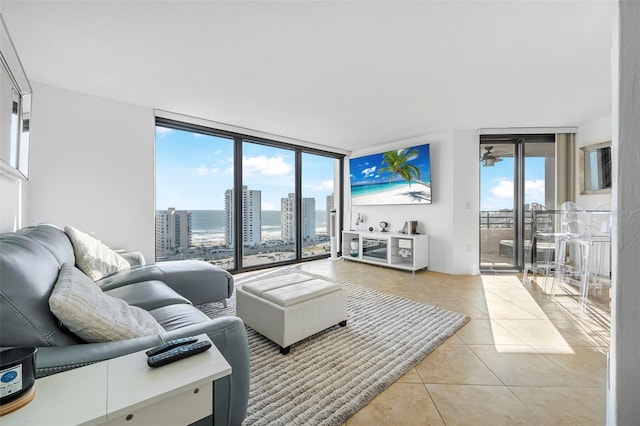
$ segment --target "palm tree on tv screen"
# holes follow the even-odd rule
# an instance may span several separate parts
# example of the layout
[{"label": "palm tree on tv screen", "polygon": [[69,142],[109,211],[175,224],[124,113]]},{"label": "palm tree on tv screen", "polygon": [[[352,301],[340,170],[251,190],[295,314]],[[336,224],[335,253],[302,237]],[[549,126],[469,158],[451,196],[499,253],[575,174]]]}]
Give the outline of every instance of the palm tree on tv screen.
[{"label": "palm tree on tv screen", "polygon": [[428,184],[420,180],[420,170],[414,165],[409,162],[418,157],[418,151],[414,149],[402,149],[400,150],[394,150],[383,153],[382,167],[379,169],[379,173],[388,172],[392,174],[390,181],[394,181],[396,174],[400,176],[406,180],[410,186],[412,181],[424,185],[428,187]]}]

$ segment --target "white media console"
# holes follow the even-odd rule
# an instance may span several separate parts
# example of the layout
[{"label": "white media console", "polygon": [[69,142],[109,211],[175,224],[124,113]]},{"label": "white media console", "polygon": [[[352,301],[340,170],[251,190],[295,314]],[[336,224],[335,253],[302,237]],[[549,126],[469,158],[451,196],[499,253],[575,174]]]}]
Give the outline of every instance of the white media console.
[{"label": "white media console", "polygon": [[406,234],[390,232],[342,231],[342,259],[374,264],[412,271],[412,272],[429,267],[429,236],[425,234]]}]

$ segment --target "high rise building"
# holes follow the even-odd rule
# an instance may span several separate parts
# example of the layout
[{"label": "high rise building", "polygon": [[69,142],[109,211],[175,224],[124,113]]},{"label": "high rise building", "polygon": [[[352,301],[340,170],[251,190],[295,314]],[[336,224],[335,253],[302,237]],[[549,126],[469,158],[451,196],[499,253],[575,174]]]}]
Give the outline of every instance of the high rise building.
[{"label": "high rise building", "polygon": [[192,220],[191,213],[184,210],[177,210],[172,207],[164,211],[156,211],[155,231],[156,237],[156,256],[160,256],[174,253],[180,249],[186,249],[191,246],[192,228]]},{"label": "high rise building", "polygon": [[315,198],[302,198],[302,242],[315,240],[316,233],[315,231],[316,213]]},{"label": "high rise building", "polygon": [[281,237],[283,241],[288,242],[295,242],[295,212],[296,208],[295,199],[295,194],[289,193],[287,198],[281,198]]},{"label": "high rise building", "polygon": [[[281,229],[282,239],[287,242],[294,242],[296,236],[295,221],[296,201],[294,193],[289,193],[287,198],[281,198]],[[315,198],[302,198],[302,240],[309,241],[315,238]]]},{"label": "high rise building", "polygon": [[[242,186],[242,225],[243,245],[255,246],[261,243],[261,190],[249,190],[246,186]],[[225,191],[225,244],[230,247],[234,247],[234,192],[232,188]]]}]

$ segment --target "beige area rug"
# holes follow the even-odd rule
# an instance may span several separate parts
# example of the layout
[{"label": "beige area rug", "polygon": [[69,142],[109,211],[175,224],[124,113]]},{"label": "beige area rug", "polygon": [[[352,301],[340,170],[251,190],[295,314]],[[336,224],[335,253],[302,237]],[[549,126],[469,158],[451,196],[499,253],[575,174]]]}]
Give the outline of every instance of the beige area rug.
[{"label": "beige area rug", "polygon": [[[348,291],[348,322],[346,327],[335,326],[293,345],[289,355],[281,355],[277,345],[248,327],[251,379],[248,412],[244,425],[340,425],[394,382],[470,320],[464,315],[336,280]],[[235,292],[226,309],[217,302],[198,306],[207,316],[235,315]],[[291,267],[254,275],[236,280],[236,287],[252,281],[295,272],[326,279]]]}]

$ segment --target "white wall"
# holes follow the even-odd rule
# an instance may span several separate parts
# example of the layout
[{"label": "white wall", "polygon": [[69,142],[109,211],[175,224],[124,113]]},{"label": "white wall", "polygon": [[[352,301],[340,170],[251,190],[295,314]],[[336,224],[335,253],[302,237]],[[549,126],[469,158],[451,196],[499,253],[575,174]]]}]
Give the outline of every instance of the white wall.
[{"label": "white wall", "polygon": [[610,115],[607,116],[590,122],[581,124],[576,135],[576,161],[575,165],[576,169],[576,203],[581,207],[588,210],[597,209],[610,209],[611,205],[611,193],[603,194],[590,194],[580,195],[580,173],[579,175],[580,148],[585,146],[612,140],[612,120]]},{"label": "white wall", "polygon": [[617,8],[613,25],[613,124],[613,185],[612,210],[616,213],[613,218],[612,289],[611,339],[607,425],[637,425],[640,418],[640,346],[640,287],[637,280],[640,275],[640,220],[638,205],[640,190],[638,164],[640,157],[640,66],[640,3],[632,1],[615,2]]},{"label": "white wall", "polygon": [[453,237],[451,257],[452,261],[452,273],[459,274],[479,274],[479,242],[480,178],[479,145],[479,132],[475,130],[455,130],[454,135],[453,155],[449,158],[453,175]]},{"label": "white wall", "polygon": [[59,226],[70,225],[87,232],[92,232],[109,247],[141,250],[148,260],[153,260],[155,255],[154,165],[155,119],[153,110],[33,82],[34,89],[31,135],[31,170],[28,198],[28,224],[51,223]]},{"label": "white wall", "polygon": [[448,131],[416,137],[369,149],[354,151],[350,157],[359,157],[381,152],[429,143],[431,159],[432,204],[419,205],[351,206],[347,159],[347,172],[345,182],[345,229],[351,229],[353,225],[353,218],[359,212],[365,215],[367,227],[372,226],[379,231],[379,221],[389,222],[389,231],[398,232],[406,220],[419,220],[419,232],[426,232],[430,238],[430,249],[429,270],[454,274],[479,274],[479,232],[478,225],[479,203],[478,131]]}]

